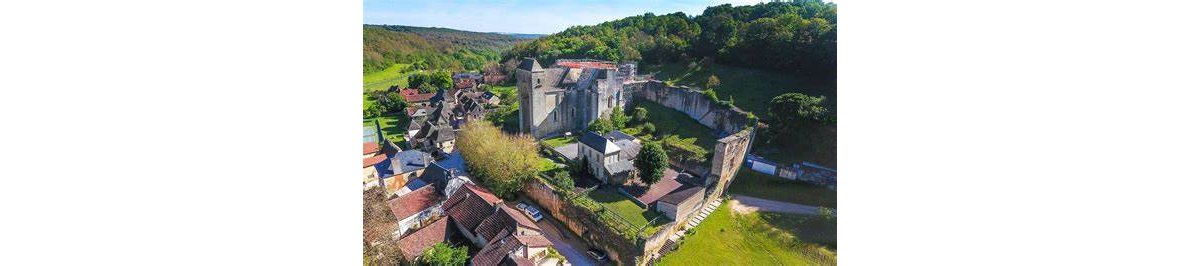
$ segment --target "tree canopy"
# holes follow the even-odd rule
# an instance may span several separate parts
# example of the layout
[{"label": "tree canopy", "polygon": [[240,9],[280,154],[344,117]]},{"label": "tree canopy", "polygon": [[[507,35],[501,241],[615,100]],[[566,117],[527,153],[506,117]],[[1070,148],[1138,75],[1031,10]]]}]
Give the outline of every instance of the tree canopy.
[{"label": "tree canopy", "polygon": [[574,26],[565,31],[516,45],[501,57],[505,60],[533,57],[545,63],[562,58],[588,58],[615,61],[631,60],[652,63],[678,62],[693,58],[710,57],[719,63],[737,65],[752,68],[819,75],[833,73],[836,69],[836,4],[813,0],[794,0],[787,2],[775,2],[735,7],[729,4],[709,7],[700,16],[690,17],[681,12],[662,15],[646,14],[603,23],[592,26]]},{"label": "tree canopy", "polygon": [[823,96],[816,97],[810,96],[800,93],[787,93],[774,97],[771,101],[768,109],[772,127],[774,127],[776,132],[784,133],[787,132],[800,132],[803,127],[807,126],[831,123],[833,119],[827,108],[823,104],[825,97]]},{"label": "tree canopy", "polygon": [[662,177],[668,165],[666,153],[661,145],[657,142],[648,142],[640,151],[635,158],[634,163],[635,167],[638,171],[638,176],[641,181],[647,185],[651,185],[658,182]]},{"label": "tree canopy", "polygon": [[377,72],[397,63],[412,63],[416,69],[426,69],[435,68],[455,71],[464,70],[480,70],[490,62],[498,62],[502,53],[518,42],[524,41],[524,38],[501,34],[472,32],[449,29],[385,25],[363,25],[363,73]]},{"label": "tree canopy", "polygon": [[541,158],[537,153],[537,144],[527,135],[510,135],[502,133],[500,129],[485,121],[473,121],[466,124],[462,130],[457,134],[457,145],[470,172],[480,179],[494,194],[511,200],[527,179],[535,177],[539,172],[539,162]]}]

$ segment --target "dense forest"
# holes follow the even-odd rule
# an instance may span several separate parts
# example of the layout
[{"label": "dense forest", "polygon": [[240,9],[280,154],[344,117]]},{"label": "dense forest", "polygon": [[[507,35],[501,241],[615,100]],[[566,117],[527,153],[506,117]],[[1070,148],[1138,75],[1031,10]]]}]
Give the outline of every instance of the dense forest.
[{"label": "dense forest", "polygon": [[504,61],[526,57],[535,57],[545,64],[560,58],[590,58],[617,61],[634,60],[653,64],[686,61],[706,57],[714,59],[718,63],[790,73],[830,76],[836,71],[836,4],[812,0],[794,0],[789,2],[776,2],[734,7],[728,4],[707,8],[700,16],[690,17],[681,12],[663,15],[649,13],[591,26],[575,26],[564,31],[529,42],[517,44],[513,49],[502,56]]},{"label": "dense forest", "polygon": [[465,70],[479,70],[489,63],[499,61],[502,52],[508,50],[516,43],[526,40],[528,36],[516,34],[512,35],[506,34],[471,32],[450,29],[386,25],[363,25],[363,73],[377,72],[397,63],[409,63],[420,69],[446,69],[454,71]]}]

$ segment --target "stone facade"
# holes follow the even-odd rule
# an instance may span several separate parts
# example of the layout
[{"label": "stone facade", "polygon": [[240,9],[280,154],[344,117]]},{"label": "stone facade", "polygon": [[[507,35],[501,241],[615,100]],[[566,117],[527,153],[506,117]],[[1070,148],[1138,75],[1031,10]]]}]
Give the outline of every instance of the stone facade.
[{"label": "stone facade", "polygon": [[636,73],[636,67],[631,64],[626,64],[619,67],[613,62],[589,60],[559,60],[545,69],[534,59],[526,57],[518,67],[516,75],[519,100],[519,127],[521,132],[530,134],[537,139],[583,129],[592,121],[608,115],[614,107],[626,107],[629,97],[624,86]]}]

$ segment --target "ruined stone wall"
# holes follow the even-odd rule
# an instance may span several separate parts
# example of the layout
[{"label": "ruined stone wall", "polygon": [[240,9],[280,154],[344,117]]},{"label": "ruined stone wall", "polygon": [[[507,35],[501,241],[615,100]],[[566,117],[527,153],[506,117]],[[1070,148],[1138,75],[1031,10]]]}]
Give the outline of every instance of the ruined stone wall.
[{"label": "ruined stone wall", "polygon": [[723,136],[740,132],[748,125],[752,125],[756,122],[750,117],[748,113],[736,108],[726,108],[710,101],[702,92],[683,87],[671,87],[660,81],[645,81],[627,84],[634,93],[635,97],[651,101],[684,113],[705,126],[721,131]]},{"label": "ruined stone wall", "polygon": [[618,262],[622,265],[636,265],[636,258],[643,255],[643,249],[638,247],[637,243],[632,243],[601,221],[590,210],[571,204],[568,199],[560,196],[547,184],[539,178],[530,178],[523,190],[527,196],[552,216],[565,224],[567,228],[579,236],[589,245],[603,250],[610,256],[610,260]]},{"label": "ruined stone wall", "polygon": [[[755,132],[756,119],[748,113],[734,107],[730,108],[721,106],[713,102],[701,92],[684,87],[671,87],[660,81],[645,81],[627,84],[628,89],[634,92],[635,97],[653,102],[684,113],[700,123],[710,128],[719,130],[722,136],[714,147],[712,163],[706,181],[708,186],[716,183],[715,191],[709,195],[722,196],[742,164],[752,144]],[[710,197],[705,200],[706,204],[717,197]]]}]

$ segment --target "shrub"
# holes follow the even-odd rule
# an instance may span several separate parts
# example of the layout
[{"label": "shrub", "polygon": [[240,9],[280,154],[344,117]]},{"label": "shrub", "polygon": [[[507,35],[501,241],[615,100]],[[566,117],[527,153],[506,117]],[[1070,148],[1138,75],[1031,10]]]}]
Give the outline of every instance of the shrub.
[{"label": "shrub", "polygon": [[642,107],[635,107],[633,111],[633,121],[640,123],[648,121],[647,120],[648,115],[648,111],[646,108]]},{"label": "shrub", "polygon": [[465,265],[468,259],[467,248],[466,246],[456,247],[443,242],[435,245],[424,251],[420,259],[421,264],[425,265],[448,266],[452,266]]},{"label": "shrub", "polygon": [[558,171],[550,178],[551,184],[560,189],[567,190],[571,190],[574,186],[574,182],[570,174],[566,171]]},{"label": "shrub", "polygon": [[653,135],[656,131],[656,126],[652,123],[646,122],[648,123],[643,124],[642,127],[642,131],[649,135]]}]

